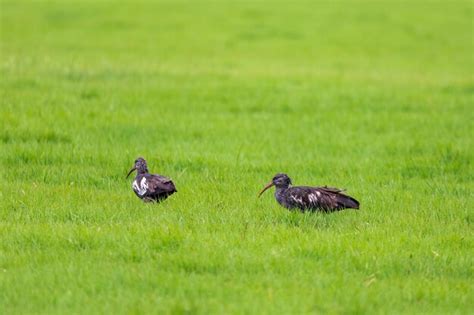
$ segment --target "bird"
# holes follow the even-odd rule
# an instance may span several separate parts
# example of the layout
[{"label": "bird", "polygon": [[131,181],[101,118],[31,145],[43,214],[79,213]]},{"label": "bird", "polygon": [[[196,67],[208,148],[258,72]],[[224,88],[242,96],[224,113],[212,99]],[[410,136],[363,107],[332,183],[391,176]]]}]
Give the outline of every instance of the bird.
[{"label": "bird", "polygon": [[279,204],[288,209],[298,209],[303,212],[307,210],[311,211],[332,212],[348,208],[359,209],[359,202],[355,199],[343,193],[344,190],[325,186],[321,187],[295,186],[290,187],[292,183],[287,174],[281,173],[277,173],[273,178],[261,191],[258,196],[259,197],[268,189],[273,186],[275,186],[275,197]]},{"label": "bird", "polygon": [[137,174],[132,184],[132,188],[136,195],[145,202],[159,202],[167,198],[177,191],[174,184],[170,178],[160,175],[154,174],[150,174],[147,167],[147,163],[145,159],[140,157],[135,160],[133,168],[128,173],[126,178],[128,178],[131,173],[136,170]]}]

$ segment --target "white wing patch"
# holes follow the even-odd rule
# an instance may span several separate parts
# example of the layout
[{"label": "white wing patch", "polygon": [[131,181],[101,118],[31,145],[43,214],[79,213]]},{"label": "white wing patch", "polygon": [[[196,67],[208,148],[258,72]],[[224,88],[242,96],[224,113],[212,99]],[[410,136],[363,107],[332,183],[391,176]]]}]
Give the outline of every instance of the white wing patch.
[{"label": "white wing patch", "polygon": [[145,177],[144,176],[140,182],[140,186],[136,180],[133,183],[132,187],[135,192],[136,192],[141,196],[142,196],[147,192],[148,186],[147,182]]},{"label": "white wing patch", "polygon": [[315,192],[317,193],[315,194],[312,193],[308,195],[308,199],[310,203],[316,204],[318,201],[318,197],[320,194],[319,192]]},{"label": "white wing patch", "polygon": [[300,204],[304,204],[303,203],[301,196],[300,198],[294,197],[296,196],[291,195],[291,198],[296,202]]}]

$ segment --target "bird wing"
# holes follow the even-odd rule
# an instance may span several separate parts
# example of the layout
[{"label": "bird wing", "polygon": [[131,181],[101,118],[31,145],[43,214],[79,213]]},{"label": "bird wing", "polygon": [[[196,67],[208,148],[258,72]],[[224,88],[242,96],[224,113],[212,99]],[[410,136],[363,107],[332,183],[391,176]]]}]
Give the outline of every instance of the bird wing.
[{"label": "bird wing", "polygon": [[167,193],[175,192],[177,191],[174,184],[170,178],[161,175],[151,174],[147,176],[148,188],[149,192],[152,193],[162,193],[169,192]]},{"label": "bird wing", "polygon": [[288,189],[288,196],[287,200],[290,205],[297,208],[304,209],[311,209],[322,208],[324,209],[332,206],[333,202],[330,195],[326,193],[319,191],[312,187],[300,186],[296,186]]},{"label": "bird wing", "polygon": [[353,198],[342,193],[343,190],[337,188],[327,187],[318,187],[296,186],[288,189],[288,203],[293,207],[303,209],[320,209],[326,211],[337,210],[345,208],[358,208],[358,202]]},{"label": "bird wing", "polygon": [[317,189],[321,191],[326,191],[330,193],[340,193],[345,191],[345,189],[341,189],[333,187],[324,186],[322,187],[316,187],[313,189]]},{"label": "bird wing", "polygon": [[324,205],[322,208],[328,210],[338,210],[346,208],[350,208],[359,209],[359,202],[355,199],[353,197],[349,196],[344,193],[345,190],[337,188],[324,186],[325,187],[317,187],[313,188],[313,189],[317,195],[318,191],[321,194]]}]

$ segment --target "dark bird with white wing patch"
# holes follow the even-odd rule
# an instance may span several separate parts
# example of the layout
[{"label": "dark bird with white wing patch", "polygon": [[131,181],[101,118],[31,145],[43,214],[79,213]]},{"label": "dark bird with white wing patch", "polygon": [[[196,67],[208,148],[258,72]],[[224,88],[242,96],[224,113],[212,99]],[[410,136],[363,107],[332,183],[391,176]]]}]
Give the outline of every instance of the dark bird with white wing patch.
[{"label": "dark bird with white wing patch", "polygon": [[140,157],[135,160],[134,166],[127,175],[127,179],[131,173],[136,170],[137,174],[132,184],[133,190],[137,196],[141,199],[146,202],[151,202],[153,201],[158,202],[163,200],[177,191],[174,184],[171,179],[161,175],[153,174],[149,173],[145,159]]},{"label": "dark bird with white wing patch", "polygon": [[359,209],[359,202],[355,199],[343,193],[343,190],[336,188],[326,187],[328,186],[320,187],[297,186],[291,187],[291,179],[285,174],[280,173],[275,175],[270,183],[267,184],[260,193],[259,197],[268,189],[273,186],[276,186],[275,197],[279,204],[288,209],[296,209],[314,211],[332,212],[348,208]]}]

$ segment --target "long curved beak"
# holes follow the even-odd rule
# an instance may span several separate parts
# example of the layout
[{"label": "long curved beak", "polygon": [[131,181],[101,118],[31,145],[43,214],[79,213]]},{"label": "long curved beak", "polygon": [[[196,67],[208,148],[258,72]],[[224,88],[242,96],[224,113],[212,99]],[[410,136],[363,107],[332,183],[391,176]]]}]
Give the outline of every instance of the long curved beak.
[{"label": "long curved beak", "polygon": [[137,169],[134,167],[129,171],[129,172],[126,177],[127,179],[131,173]]},{"label": "long curved beak", "polygon": [[268,183],[261,191],[258,196],[259,197],[268,189],[273,186],[274,186],[273,182],[272,181]]}]

